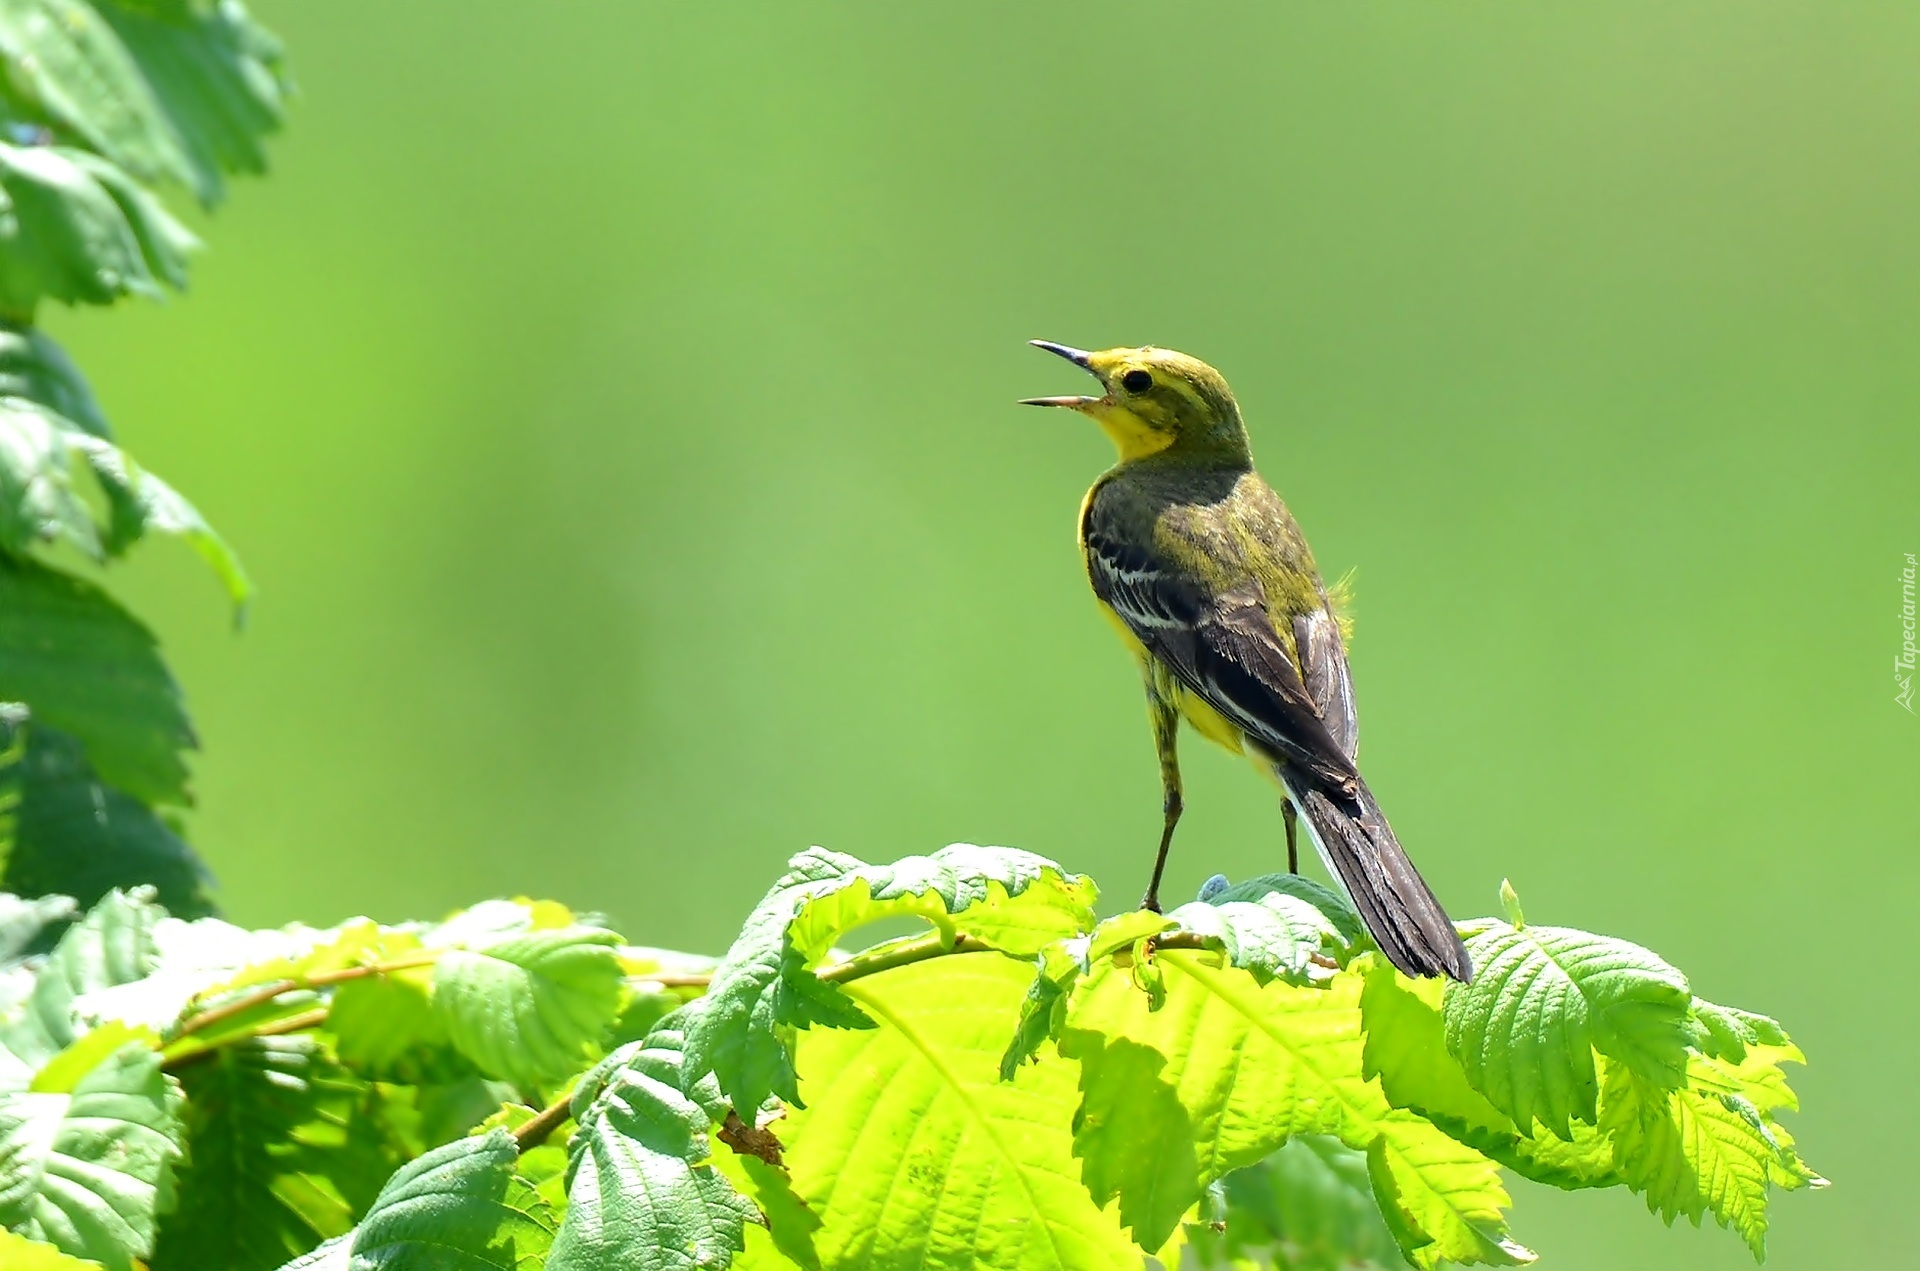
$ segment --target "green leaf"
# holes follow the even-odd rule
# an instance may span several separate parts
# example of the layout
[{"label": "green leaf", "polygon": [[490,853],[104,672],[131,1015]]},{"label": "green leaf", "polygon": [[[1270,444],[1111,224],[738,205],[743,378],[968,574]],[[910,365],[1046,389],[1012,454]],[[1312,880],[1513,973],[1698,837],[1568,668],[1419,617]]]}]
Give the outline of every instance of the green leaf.
[{"label": "green leaf", "polygon": [[1350,945],[1360,940],[1364,933],[1364,926],[1344,894],[1297,874],[1271,873],[1222,887],[1206,896],[1205,903],[1220,905],[1238,902],[1261,902],[1273,895],[1291,896],[1305,902],[1334,927],[1344,943]]},{"label": "green leaf", "polygon": [[[0,323],[0,546],[21,552],[39,540],[62,539],[96,558],[117,555],[150,531],[180,536],[214,568],[236,605],[243,604],[251,587],[237,558],[191,503],[160,478],[145,471],[111,441],[107,424],[84,381],[56,344],[35,329]],[[77,460],[86,462],[107,498],[109,521],[100,526],[72,479]]]},{"label": "green leaf", "polygon": [[112,891],[64,934],[36,978],[34,991],[20,1013],[0,1023],[0,1045],[37,1069],[86,1032],[90,1021],[83,1016],[82,997],[145,978],[156,967],[154,928],[166,914],[152,902],[151,889],[138,888],[129,893]]},{"label": "green leaf", "polygon": [[340,1068],[312,1036],[260,1037],[225,1046],[183,1069],[189,1165],[180,1177],[181,1206],[162,1224],[152,1271],[197,1271],[209,1267],[263,1271],[350,1229],[404,1157],[377,1126],[378,1091]]},{"label": "green leaf", "polygon": [[1000,1052],[1031,973],[1012,959],[969,955],[908,965],[850,983],[845,988],[878,1027],[856,1031],[813,1030],[803,1035],[798,1048],[799,1070],[813,1097],[808,1107],[777,1124],[794,1190],[821,1224],[809,1237],[821,1265],[839,1271],[879,1271],[883,1268],[1109,1271],[1141,1261],[1110,1212],[1102,1212],[1077,1179],[1069,1126],[1076,1101],[1073,1066],[1054,1058],[1021,1069],[1012,1083],[998,1080]]},{"label": "green leaf", "polygon": [[157,1217],[172,1204],[172,1172],[182,1148],[179,1088],[161,1072],[159,1057],[145,1045],[131,1044],[112,1055],[65,1093],[13,1093],[0,1098],[0,1224],[77,1256],[98,1261],[110,1271],[129,1271],[152,1250]]},{"label": "green leaf", "polygon": [[1593,1054],[1596,1050],[1665,1089],[1684,1081],[1688,1050],[1697,1034],[1689,1013],[1691,997],[1684,975],[1648,950],[1625,941],[1570,929],[1534,926],[1518,929],[1497,922],[1466,943],[1477,974],[1470,985],[1449,985],[1444,1002],[1447,1047],[1460,1062],[1473,1086],[1525,1131],[1537,1120],[1562,1139],[1571,1137],[1570,1121],[1595,1122],[1598,1087]]},{"label": "green leaf", "polygon": [[1405,1266],[1393,1234],[1382,1217],[1371,1186],[1366,1155],[1323,1135],[1300,1135],[1260,1163],[1229,1173],[1224,1180],[1225,1230],[1216,1234],[1200,1224],[1187,1225],[1187,1242],[1201,1266],[1219,1266],[1232,1259],[1248,1259],[1290,1271],[1364,1271]]},{"label": "green leaf", "polygon": [[78,907],[71,897],[48,895],[29,899],[10,893],[0,893],[0,965],[16,963],[49,926],[77,916]]},{"label": "green leaf", "polygon": [[268,164],[263,139],[281,125],[289,88],[280,41],[253,20],[239,0],[223,0],[209,5],[178,5],[172,12],[149,15],[118,6],[103,11],[140,68],[167,115],[193,168],[192,184],[200,201],[210,206],[223,194],[222,172],[262,173]]},{"label": "green leaf", "polygon": [[445,1020],[432,1008],[432,968],[420,967],[348,982],[334,989],[326,1027],[337,1039],[341,1060],[357,1070],[381,1077],[405,1079],[418,1076],[435,1062],[434,1055],[451,1044]]},{"label": "green leaf", "polygon": [[1749,1046],[1785,1047],[1791,1044],[1786,1033],[1777,1022],[1767,1017],[1731,1007],[1723,1007],[1696,997],[1692,999],[1691,1012],[1701,1031],[1700,1049],[1707,1054],[1721,1057],[1736,1063],[1744,1061]]},{"label": "green leaf", "polygon": [[99,780],[77,740],[52,728],[28,725],[28,753],[21,767],[22,799],[18,814],[15,847],[3,873],[5,887],[26,894],[62,893],[90,905],[116,886],[150,884],[165,907],[186,918],[211,913],[211,878],[197,854],[148,806]]},{"label": "green leaf", "polygon": [[176,136],[140,69],[102,15],[82,0],[16,0],[0,7],[0,56],[8,64],[12,88],[48,122],[85,142],[87,146],[143,179],[191,180],[193,173]]},{"label": "green leaf", "polygon": [[0,1266],[10,1271],[98,1271],[97,1264],[80,1260],[60,1251],[56,1246],[31,1239],[0,1228]]},{"label": "green leaf", "polygon": [[1328,977],[1332,971],[1312,961],[1316,955],[1344,953],[1348,942],[1338,922],[1306,898],[1277,888],[1247,898],[1235,887],[1208,901],[1184,904],[1167,915],[1181,930],[1202,940],[1225,955],[1228,964],[1249,971],[1262,983],[1278,978],[1297,985]]},{"label": "green leaf", "polygon": [[709,1134],[714,1112],[681,1091],[685,1078],[679,1033],[665,1028],[628,1052],[622,1061],[581,1082],[583,1091],[597,1086],[597,1092],[583,1109],[576,1095],[579,1126],[570,1147],[567,1211],[546,1266],[548,1271],[597,1271],[614,1266],[646,1271],[726,1266],[744,1246],[744,1226],[760,1220],[757,1211],[712,1164]]},{"label": "green leaf", "polygon": [[712,1004],[687,1035],[690,1073],[714,1072],[737,1108],[756,1108],[771,1091],[790,1103],[801,1103],[787,1031],[816,1024],[856,1028],[868,1023],[847,996],[812,972],[837,940],[856,927],[881,919],[906,915],[924,918],[948,939],[967,938],[1019,957],[1031,957],[1054,941],[1091,926],[1095,891],[1090,881],[1036,855],[1014,849],[955,844],[929,855],[876,866],[816,847],[791,859],[788,871],[753,911],[713,978],[707,998]]},{"label": "green leaf", "polygon": [[36,723],[77,737],[102,781],[148,804],[190,804],[183,750],[197,745],[177,686],[159,656],[153,634],[97,587],[29,560],[0,554],[0,700],[26,703]]},{"label": "green leaf", "polygon": [[1374,1189],[1390,1207],[1407,1256],[1424,1268],[1443,1260],[1511,1265],[1531,1260],[1531,1253],[1507,1238],[1502,1209],[1509,1203],[1494,1163],[1415,1114],[1391,1107],[1379,1084],[1362,1076],[1361,977],[1342,972],[1325,988],[1303,988],[1275,980],[1264,985],[1206,952],[1163,949],[1153,955],[1165,981],[1165,1003],[1155,1011],[1122,967],[1098,964],[1074,994],[1061,1051],[1081,1061],[1083,1099],[1075,1141],[1088,1187],[1100,1204],[1118,1196],[1121,1217],[1144,1248],[1160,1247],[1209,1182],[1266,1157],[1296,1133],[1329,1134],[1368,1154]]},{"label": "green leaf", "polygon": [[197,239],[126,173],[107,161],[80,149],[0,144],[0,309],[14,319],[31,317],[42,298],[72,303],[109,304],[130,293],[158,297],[162,281],[179,289],[186,283],[186,255],[199,246]]},{"label": "green leaf", "polygon": [[1773,1111],[1798,1106],[1777,1064],[1800,1057],[1792,1047],[1766,1047],[1755,1043],[1739,1063],[1698,1054],[1691,1059],[1685,1087],[1670,1091],[1621,1064],[1605,1064],[1600,1127],[1610,1135],[1616,1166],[1631,1188],[1645,1195],[1649,1208],[1670,1223],[1683,1214],[1697,1225],[1706,1212],[1743,1237],[1758,1262],[1764,1260],[1770,1189],[1826,1185],[1797,1157],[1790,1134],[1772,1120]]},{"label": "green leaf", "polygon": [[1371,955],[1360,970],[1364,980],[1361,1003],[1365,1033],[1364,1075],[1378,1079],[1390,1104],[1475,1130],[1517,1137],[1513,1122],[1472,1087],[1462,1066],[1446,1048],[1444,1020],[1441,1012],[1442,982],[1433,978],[1414,980],[1404,976],[1378,955]]},{"label": "green leaf", "polygon": [[347,1267],[354,1271],[388,1268],[398,1271],[537,1271],[553,1240],[554,1216],[530,1184],[513,1173],[517,1152],[511,1135],[497,1128],[483,1136],[460,1139],[428,1152],[401,1168],[388,1182],[352,1237]]},{"label": "green leaf", "polygon": [[570,1077],[593,1059],[622,1006],[625,990],[617,953],[619,936],[599,928],[575,927],[531,931],[468,950],[452,950],[441,956],[433,971],[433,1003],[455,1047],[487,1075],[525,1086],[537,1086]]}]

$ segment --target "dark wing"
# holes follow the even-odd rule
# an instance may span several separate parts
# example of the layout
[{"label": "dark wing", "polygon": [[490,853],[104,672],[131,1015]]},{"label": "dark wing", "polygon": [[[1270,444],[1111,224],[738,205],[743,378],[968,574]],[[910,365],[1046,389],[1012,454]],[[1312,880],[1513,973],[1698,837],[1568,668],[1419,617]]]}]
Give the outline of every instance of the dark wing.
[{"label": "dark wing", "polygon": [[[1163,566],[1150,550],[1117,534],[1106,524],[1096,499],[1082,531],[1092,588],[1146,647],[1185,686],[1268,751],[1331,790],[1351,794],[1359,777],[1343,739],[1353,736],[1350,709],[1330,720],[1308,688],[1268,615],[1264,590],[1255,579],[1225,592],[1213,593],[1199,581]],[[1330,682],[1345,683],[1344,658],[1334,652],[1339,668],[1324,671]],[[1316,664],[1330,669],[1326,655]]]},{"label": "dark wing", "polygon": [[1300,661],[1305,670],[1305,684],[1309,697],[1319,706],[1330,735],[1350,761],[1357,758],[1357,718],[1350,675],[1337,620],[1324,602],[1320,608],[1295,617],[1292,626]]}]

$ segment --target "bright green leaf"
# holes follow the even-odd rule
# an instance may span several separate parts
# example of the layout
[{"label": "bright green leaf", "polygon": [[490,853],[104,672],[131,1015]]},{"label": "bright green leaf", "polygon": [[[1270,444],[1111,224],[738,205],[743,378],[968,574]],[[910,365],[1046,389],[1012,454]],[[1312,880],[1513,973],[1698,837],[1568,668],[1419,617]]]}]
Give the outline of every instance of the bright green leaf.
[{"label": "bright green leaf", "polygon": [[551,1210],[528,1183],[513,1174],[517,1152],[511,1135],[496,1129],[483,1136],[460,1139],[430,1151],[401,1168],[386,1185],[352,1237],[348,1271],[536,1271],[552,1243],[555,1224]]},{"label": "bright green leaf", "polygon": [[1073,1066],[1054,1058],[1021,1069],[1012,1083],[998,1080],[1000,1054],[1031,972],[1024,964],[1003,957],[965,956],[913,964],[858,980],[845,986],[878,1027],[859,1031],[813,1030],[802,1036],[797,1054],[803,1083],[812,1095],[807,1108],[776,1124],[795,1190],[821,1225],[809,1236],[821,1265],[838,1271],[1018,1269],[1022,1271],[1102,1271],[1139,1264],[1140,1254],[1126,1239],[1111,1212],[1102,1212],[1088,1196],[1072,1158],[1070,1125],[1076,1100]]},{"label": "bright green leaf", "polygon": [[1074,935],[1092,922],[1092,883],[1037,855],[1013,849],[956,844],[929,855],[876,866],[816,847],[791,859],[788,871],[753,911],[713,978],[707,998],[712,1004],[688,1033],[689,1072],[714,1072],[737,1108],[757,1107],[771,1092],[796,1105],[801,1100],[786,1032],[817,1024],[852,1028],[869,1024],[850,998],[812,972],[838,939],[853,928],[882,918],[909,915],[924,918],[948,938],[964,937],[1020,957],[1030,957],[1055,940]]},{"label": "bright green leaf", "polygon": [[1368,1154],[1375,1190],[1392,1201],[1406,1252],[1422,1267],[1444,1260],[1514,1265],[1533,1256],[1507,1237],[1502,1210],[1508,1202],[1494,1162],[1452,1139],[1422,1117],[1392,1107],[1378,1084],[1362,1077],[1363,1041],[1359,975],[1340,973],[1326,989],[1259,981],[1205,952],[1164,949],[1154,955],[1166,984],[1166,1003],[1154,1011],[1123,968],[1098,964],[1073,997],[1061,1053],[1081,1060],[1083,1102],[1074,1146],[1096,1200],[1120,1199],[1120,1214],[1144,1248],[1159,1248],[1208,1183],[1267,1156],[1295,1133],[1329,1134]]},{"label": "bright green leaf", "polygon": [[72,1093],[15,1093],[0,1097],[0,1224],[78,1256],[98,1261],[110,1271],[131,1271],[134,1261],[151,1253],[158,1216],[172,1206],[172,1172],[182,1150],[179,1089],[160,1069],[159,1056],[142,1044],[130,1044],[100,1064],[75,1085]]},{"label": "bright green leaf", "polygon": [[61,1251],[55,1246],[28,1238],[0,1228],[0,1266],[9,1271],[99,1271],[98,1265],[90,1261],[83,1261]]},{"label": "bright green leaf", "polygon": [[1447,1047],[1460,1062],[1473,1086],[1525,1131],[1537,1121],[1562,1138],[1571,1137],[1570,1121],[1595,1122],[1598,1089],[1593,1053],[1597,1050],[1666,1089],[1683,1081],[1688,1050],[1697,1033],[1689,1013],[1691,997],[1684,975],[1649,951],[1626,941],[1563,928],[1530,926],[1520,930],[1498,922],[1470,938],[1467,947],[1477,973],[1471,985],[1449,985],[1443,1006]]},{"label": "bright green leaf", "polygon": [[576,1096],[579,1126],[571,1145],[567,1211],[547,1264],[547,1271],[602,1271],[613,1266],[643,1271],[680,1271],[684,1268],[725,1266],[744,1245],[744,1227],[760,1220],[757,1211],[712,1164],[709,1134],[715,1108],[703,1107],[681,1091],[684,1078],[678,1032],[664,1030],[582,1081],[582,1092],[598,1090],[584,1108]]},{"label": "bright green leaf", "polygon": [[598,928],[574,927],[533,931],[468,950],[450,950],[434,965],[432,1001],[455,1047],[488,1075],[529,1087],[559,1081],[575,1073],[592,1059],[620,1011],[625,990],[617,953],[619,936]]},{"label": "bright green leaf", "polygon": [[161,660],[151,633],[96,586],[25,559],[0,554],[0,700],[24,702],[35,722],[77,737],[101,781],[149,804],[189,804],[184,750],[197,744],[176,684]]}]

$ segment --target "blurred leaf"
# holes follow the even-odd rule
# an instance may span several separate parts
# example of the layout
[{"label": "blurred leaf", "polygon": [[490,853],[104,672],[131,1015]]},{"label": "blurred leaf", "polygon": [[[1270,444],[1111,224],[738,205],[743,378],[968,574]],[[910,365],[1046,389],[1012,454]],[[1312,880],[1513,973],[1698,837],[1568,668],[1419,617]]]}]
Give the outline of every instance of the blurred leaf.
[{"label": "blurred leaf", "polygon": [[1254,877],[1235,884],[1227,884],[1209,892],[1203,899],[1206,904],[1221,905],[1236,902],[1261,902],[1271,896],[1289,896],[1303,901],[1334,926],[1345,943],[1350,944],[1360,940],[1365,928],[1344,894],[1297,874],[1275,873]]},{"label": "blurred leaf", "polygon": [[[243,604],[251,587],[235,555],[192,504],[161,479],[141,468],[109,439],[107,424],[84,381],[56,344],[35,329],[0,323],[0,546],[20,553],[41,540],[61,539],[95,558],[117,555],[150,531],[180,536],[215,569],[236,605]],[[86,463],[107,498],[108,520],[102,527],[73,480],[77,460]]]},{"label": "blurred leaf", "polygon": [[799,1069],[813,1099],[777,1125],[794,1190],[819,1222],[818,1231],[796,1233],[810,1240],[821,1265],[841,1271],[907,1267],[954,1271],[988,1268],[1030,1271],[1104,1271],[1141,1262],[1111,1212],[1102,1212],[1077,1177],[1070,1127],[1077,1102],[1073,1066],[1053,1057],[1020,1069],[1014,1082],[1000,1082],[997,1069],[1009,1026],[1030,976],[1021,963],[999,957],[960,957],[908,965],[850,983],[845,987],[879,1026],[859,1031],[812,1030],[801,1037]]},{"label": "blurred leaf", "polygon": [[81,1013],[81,999],[86,995],[141,980],[153,970],[156,963],[153,928],[166,915],[152,900],[151,889],[137,888],[129,893],[111,892],[65,932],[36,977],[34,990],[23,1011],[0,1024],[0,1045],[37,1069],[71,1044],[91,1026]]},{"label": "blurred leaf", "polygon": [[533,1088],[572,1076],[593,1059],[620,1011],[626,989],[616,950],[621,942],[616,934],[596,928],[575,927],[532,931],[468,950],[451,950],[440,957],[433,970],[432,1001],[455,1047],[486,1074]]},{"label": "blurred leaf", "polygon": [[161,1071],[158,1055],[142,1044],[132,1044],[115,1053],[77,1083],[72,1093],[15,1093],[0,1097],[0,1224],[72,1254],[99,1262],[110,1271],[129,1271],[152,1250],[157,1217],[172,1206],[172,1172],[182,1149],[179,1090]]},{"label": "blurred leaf", "polygon": [[97,1264],[80,1260],[60,1251],[57,1247],[0,1228],[0,1266],[9,1271],[98,1271]]},{"label": "blurred leaf", "polygon": [[1695,996],[1691,1005],[1692,1016],[1701,1028],[1700,1049],[1707,1054],[1724,1058],[1737,1063],[1744,1061],[1749,1046],[1787,1046],[1791,1044],[1782,1026],[1770,1018],[1736,1008],[1719,1006]]},{"label": "blurred leaf", "polygon": [[679,1034],[672,1032],[633,1048],[622,1061],[606,1070],[590,1103],[581,1108],[576,1095],[579,1125],[570,1147],[567,1210],[547,1264],[547,1271],[596,1271],[615,1266],[651,1271],[726,1265],[744,1245],[744,1225],[760,1220],[755,1208],[710,1163],[712,1112],[680,1090],[685,1079]]},{"label": "blurred leaf", "polygon": [[962,935],[1019,957],[1031,957],[1049,944],[1091,925],[1095,890],[1090,881],[1036,855],[1014,849],[955,844],[927,856],[909,857],[888,865],[873,865],[817,847],[792,858],[787,872],[755,909],[709,983],[708,1008],[688,1034],[689,1071],[714,1072],[737,1108],[754,1109],[772,1092],[795,1105],[801,1103],[792,1057],[781,1030],[818,1024],[858,1028],[868,1023],[850,998],[812,972],[837,940],[853,928],[887,917],[923,917],[949,938]]},{"label": "blurred leaf", "polygon": [[158,297],[162,281],[178,289],[186,284],[187,254],[199,246],[198,240],[166,211],[156,198],[113,164],[81,149],[0,144],[0,310],[14,320],[30,318],[43,297],[70,303],[109,304],[130,293]]},{"label": "blurred leaf", "polygon": [[193,187],[200,202],[212,206],[223,194],[222,172],[262,173],[267,162],[262,139],[280,126],[289,88],[280,42],[256,22],[238,0],[217,0],[201,6],[183,3],[156,5],[153,13],[140,13],[132,6],[113,6],[103,11],[157,96],[191,165]]},{"label": "blurred leaf", "polygon": [[10,88],[44,119],[135,175],[150,182],[165,177],[191,183],[194,174],[176,134],[139,67],[101,13],[83,0],[11,0],[0,7],[0,54],[10,69]]},{"label": "blurred leaf", "polygon": [[79,908],[71,897],[56,895],[42,896],[30,899],[11,893],[0,893],[0,963],[10,963],[20,958],[49,926],[76,916]]},{"label": "blurred leaf", "polygon": [[189,1164],[180,1177],[181,1206],[162,1224],[153,1271],[196,1271],[212,1266],[235,1271],[265,1271],[347,1230],[405,1158],[370,1122],[376,1091],[340,1067],[312,1036],[260,1037],[224,1047],[183,1070]]},{"label": "blurred leaf", "polygon": [[430,1151],[401,1168],[386,1185],[352,1237],[349,1267],[356,1271],[386,1268],[413,1271],[536,1271],[553,1241],[555,1218],[530,1184],[513,1173],[517,1152],[510,1134],[496,1129],[483,1136],[460,1139]]},{"label": "blurred leaf", "polygon": [[1228,1173],[1222,1181],[1225,1202],[1224,1231],[1214,1232],[1202,1224],[1188,1224],[1186,1241],[1200,1266],[1213,1267],[1241,1259],[1287,1271],[1365,1271],[1406,1266],[1392,1232],[1383,1219],[1371,1187],[1366,1155],[1324,1135],[1299,1135],[1260,1163]]},{"label": "blurred leaf", "polygon": [[88,761],[104,782],[150,804],[190,804],[183,750],[197,744],[176,684],[159,657],[152,634],[97,587],[29,560],[0,554],[0,699],[26,703],[35,722],[73,735],[84,745]]},{"label": "blurred leaf", "polygon": [[67,894],[89,905],[116,886],[152,884],[165,907],[186,918],[211,913],[210,878],[198,856],[149,807],[98,780],[77,740],[52,728],[28,726],[28,753],[22,766],[23,796],[18,815],[17,843],[3,875],[5,887],[24,894]]},{"label": "blurred leaf", "polygon": [[1342,972],[1325,988],[1301,988],[1277,980],[1262,985],[1246,971],[1216,966],[1207,953],[1162,949],[1153,956],[1165,980],[1165,1004],[1156,1011],[1122,968],[1099,962],[1071,1000],[1061,1052],[1082,1062],[1082,1101],[1074,1143],[1088,1188],[1100,1204],[1118,1196],[1121,1219],[1146,1249],[1162,1245],[1209,1182],[1263,1159],[1295,1133],[1327,1133],[1368,1154],[1371,1178],[1407,1255],[1423,1268],[1444,1260],[1512,1265],[1532,1260],[1532,1253],[1508,1239],[1502,1211],[1509,1202],[1495,1164],[1417,1115],[1391,1106],[1377,1083],[1362,1078],[1361,977]]},{"label": "blurred leaf", "polygon": [[1460,1062],[1472,1086],[1527,1132],[1536,1120],[1563,1139],[1571,1136],[1570,1121],[1595,1122],[1598,1087],[1593,1055],[1595,1049],[1665,1089],[1684,1081],[1688,1048],[1697,1035],[1689,1014],[1691,998],[1684,975],[1650,951],[1625,941],[1570,929],[1495,923],[1466,942],[1476,973],[1471,985],[1449,985],[1443,1005],[1447,1048]]}]

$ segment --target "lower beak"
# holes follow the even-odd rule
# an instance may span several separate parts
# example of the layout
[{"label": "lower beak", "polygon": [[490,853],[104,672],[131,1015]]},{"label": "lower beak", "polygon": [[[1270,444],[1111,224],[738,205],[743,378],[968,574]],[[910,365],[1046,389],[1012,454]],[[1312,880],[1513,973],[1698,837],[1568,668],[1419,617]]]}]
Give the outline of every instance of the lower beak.
[{"label": "lower beak", "polygon": [[[1031,345],[1061,357],[1092,372],[1091,354],[1087,351],[1044,340],[1031,340]],[[1053,396],[1019,400],[1019,404],[1054,407],[1083,408],[1103,399],[1090,396]]]}]

